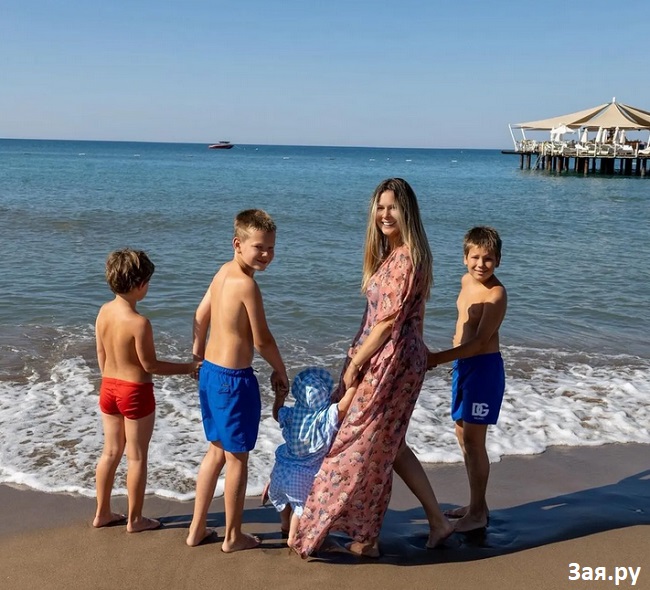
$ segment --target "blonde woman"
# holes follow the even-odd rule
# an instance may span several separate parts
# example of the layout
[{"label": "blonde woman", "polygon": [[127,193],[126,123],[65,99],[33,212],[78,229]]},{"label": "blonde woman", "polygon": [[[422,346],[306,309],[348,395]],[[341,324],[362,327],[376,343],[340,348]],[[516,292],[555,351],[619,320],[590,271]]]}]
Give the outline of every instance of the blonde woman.
[{"label": "blonde woman", "polygon": [[426,373],[427,349],[422,337],[425,306],[432,283],[432,257],[420,216],[416,195],[406,180],[395,178],[383,181],[376,189],[370,202],[363,269],[362,290],[368,300],[361,326],[351,345],[342,375],[339,395],[358,380],[357,394],[317,475],[303,511],[292,548],[304,557],[316,550],[330,531],[341,531],[353,540],[347,547],[353,553],[369,557],[379,557],[378,537],[391,494],[393,467],[422,503],[431,526],[427,547],[434,547],[454,530],[440,511],[436,498],[420,463],[405,442],[405,434]]}]

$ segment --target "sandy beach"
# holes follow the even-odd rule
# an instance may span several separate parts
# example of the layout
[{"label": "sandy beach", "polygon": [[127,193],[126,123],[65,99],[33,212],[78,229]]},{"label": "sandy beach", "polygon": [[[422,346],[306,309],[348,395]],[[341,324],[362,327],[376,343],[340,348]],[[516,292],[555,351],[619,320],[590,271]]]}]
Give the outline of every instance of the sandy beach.
[{"label": "sandy beach", "polygon": [[[123,525],[97,530],[90,526],[95,506],[92,499],[36,492],[0,485],[0,586],[7,589],[179,589],[205,587],[237,589],[264,588],[366,588],[545,589],[617,587],[631,587],[631,567],[636,578],[635,588],[650,589],[650,445],[629,444],[577,448],[555,447],[538,456],[509,457],[493,465],[488,498],[491,509],[491,524],[483,535],[453,535],[441,549],[423,550],[427,529],[423,511],[397,478],[380,540],[382,556],[379,560],[361,560],[339,551],[336,537],[327,544],[329,549],[306,561],[289,554],[281,538],[276,512],[270,507],[260,507],[259,498],[247,498],[244,529],[263,537],[262,549],[227,555],[220,551],[220,537],[191,550],[184,543],[193,505],[147,496],[144,513],[161,519],[164,526],[157,531],[128,535]],[[430,465],[426,468],[443,508],[464,504],[468,493],[462,465]],[[223,507],[221,499],[214,499],[208,524],[223,532]],[[590,572],[605,567],[605,580],[589,581]],[[117,497],[113,508],[125,510],[126,498]]]}]

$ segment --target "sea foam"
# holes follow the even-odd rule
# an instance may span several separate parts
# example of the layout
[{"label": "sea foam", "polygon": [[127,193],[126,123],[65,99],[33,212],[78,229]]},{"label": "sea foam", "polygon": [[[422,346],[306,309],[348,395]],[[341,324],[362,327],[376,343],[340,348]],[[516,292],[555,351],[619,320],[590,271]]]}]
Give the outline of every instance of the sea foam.
[{"label": "sea foam", "polygon": [[[650,365],[638,357],[591,355],[513,347],[503,350],[507,375],[506,391],[499,421],[488,433],[488,453],[492,463],[507,455],[530,455],[540,453],[552,445],[578,446],[633,442],[650,443],[650,413],[647,402],[650,391]],[[0,381],[0,427],[4,434],[0,442],[0,483],[22,484],[45,492],[68,492],[94,497],[94,470],[102,448],[101,415],[98,408],[98,378],[95,370],[80,356],[60,360],[41,373],[35,371],[22,381]],[[194,498],[195,478],[207,444],[204,438],[195,382],[187,377],[156,378],[157,417],[149,455],[148,493],[181,500]],[[462,461],[449,412],[450,378],[448,367],[438,367],[427,374],[407,435],[408,441],[422,462],[449,463]],[[272,468],[275,450],[282,440],[278,425],[270,415],[271,397],[266,366],[259,362],[258,372],[264,403],[258,443],[250,458],[248,495],[259,494]],[[123,460],[117,473],[115,494],[125,494],[125,464]],[[304,364],[327,366],[335,373],[330,357],[308,357]],[[223,475],[219,481],[216,494],[223,494]]]}]

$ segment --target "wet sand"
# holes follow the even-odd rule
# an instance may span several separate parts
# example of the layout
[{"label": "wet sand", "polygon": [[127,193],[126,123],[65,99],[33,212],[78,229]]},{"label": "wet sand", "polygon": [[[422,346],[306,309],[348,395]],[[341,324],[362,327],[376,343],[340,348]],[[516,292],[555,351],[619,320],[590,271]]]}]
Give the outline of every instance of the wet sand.
[{"label": "wet sand", "polygon": [[[397,477],[380,540],[381,559],[360,559],[338,551],[342,539],[331,537],[326,550],[306,561],[289,554],[280,535],[277,515],[271,507],[260,507],[259,498],[246,499],[245,530],[262,536],[262,548],[228,555],[220,552],[221,536],[192,550],[184,545],[192,509],[192,502],[178,502],[147,496],[144,514],[161,519],[164,527],[156,531],[128,535],[123,525],[94,530],[91,524],[95,506],[92,499],[0,486],[0,587],[8,589],[112,589],[259,588],[327,588],[492,589],[568,589],[616,587],[614,576],[624,572],[613,568],[631,567],[638,573],[635,588],[650,589],[650,445],[630,444],[577,448],[557,447],[535,457],[510,457],[492,466],[488,498],[491,509],[490,525],[485,533],[452,536],[441,549],[424,550],[427,528],[422,509]],[[462,465],[428,465],[427,470],[443,509],[467,502],[467,479]],[[222,499],[214,499],[208,524],[223,533],[224,516]],[[606,580],[588,581],[589,571],[583,568],[606,568]],[[580,563],[580,580],[569,581],[571,563]],[[113,509],[124,511],[126,498],[117,497]],[[618,587],[631,587],[630,572]]]}]

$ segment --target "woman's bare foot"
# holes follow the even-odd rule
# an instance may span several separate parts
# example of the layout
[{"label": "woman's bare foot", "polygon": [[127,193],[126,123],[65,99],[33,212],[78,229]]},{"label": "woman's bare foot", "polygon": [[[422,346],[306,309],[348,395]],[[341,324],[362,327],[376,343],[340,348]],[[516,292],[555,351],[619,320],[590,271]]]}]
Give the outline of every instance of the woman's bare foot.
[{"label": "woman's bare foot", "polygon": [[360,542],[352,542],[345,545],[346,549],[355,555],[362,557],[375,558],[380,557],[380,553],[378,543],[376,540],[373,542],[362,543]]},{"label": "woman's bare foot", "polygon": [[257,536],[245,533],[241,533],[241,535],[232,542],[228,543],[224,540],[221,550],[225,553],[230,553],[244,550],[253,549],[259,547],[261,543],[261,539]]},{"label": "woman's bare foot", "polygon": [[469,507],[467,505],[462,507],[452,509],[446,510],[442,513],[448,518],[456,519],[464,517],[469,511]]},{"label": "woman's bare foot", "polygon": [[158,520],[145,517],[140,517],[127,525],[127,532],[132,533],[136,533],[150,530],[154,530],[160,528],[161,524]]},{"label": "woman's bare foot", "polygon": [[307,559],[307,556],[305,555],[300,554],[298,550],[294,547],[294,542],[287,542],[289,556],[293,557],[296,556],[302,559]]},{"label": "woman's bare foot", "polygon": [[112,512],[108,515],[96,515],[93,521],[93,527],[98,528],[124,523],[127,519],[126,515],[118,513],[112,513]]},{"label": "woman's bare foot", "polygon": [[216,529],[210,528],[205,528],[199,535],[190,531],[186,540],[186,544],[190,547],[195,547],[200,545],[212,536],[216,536],[217,532]]},{"label": "woman's bare foot", "polygon": [[446,520],[443,526],[430,530],[429,536],[426,544],[424,545],[428,549],[434,549],[442,544],[455,530],[454,526]]},{"label": "woman's bare foot", "polygon": [[489,518],[487,514],[475,516],[469,513],[468,513],[454,523],[454,532],[467,533],[481,529],[485,529],[488,524]]}]

